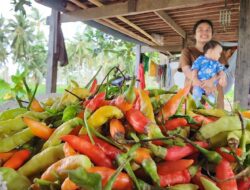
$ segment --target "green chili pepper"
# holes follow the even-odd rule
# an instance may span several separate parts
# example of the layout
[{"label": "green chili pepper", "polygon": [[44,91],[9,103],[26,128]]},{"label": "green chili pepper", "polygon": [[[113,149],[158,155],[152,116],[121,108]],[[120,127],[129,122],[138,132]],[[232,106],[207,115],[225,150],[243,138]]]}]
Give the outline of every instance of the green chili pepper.
[{"label": "green chili pepper", "polygon": [[113,183],[114,185],[115,180],[120,173],[127,164],[132,158],[131,154],[133,154],[140,146],[140,144],[137,144],[133,145],[125,155],[124,159],[126,160],[121,164],[120,165],[117,169],[115,173],[111,176],[107,184],[105,185],[104,190],[111,190],[112,188]]},{"label": "green chili pepper", "polygon": [[193,184],[179,184],[177,185],[172,186],[168,188],[166,189],[168,190],[198,190],[199,188],[197,185]]},{"label": "green chili pepper", "polygon": [[221,117],[229,115],[225,110],[216,108],[212,108],[214,109],[195,109],[194,112],[200,114],[204,115],[209,116]]},{"label": "green chili pepper", "polygon": [[220,188],[216,186],[217,185],[213,182],[209,180],[204,177],[200,177],[201,182],[205,190],[220,190]]},{"label": "green chili pepper", "polygon": [[191,117],[193,114],[193,110],[197,108],[196,105],[196,104],[192,96],[193,95],[189,95],[187,96],[186,107],[186,111],[189,116],[191,112]]},{"label": "green chili pepper", "polygon": [[200,151],[207,159],[210,162],[217,164],[222,160],[222,158],[219,153],[216,153],[218,152],[208,150],[200,146],[187,138],[185,138],[179,135],[175,135],[178,137],[183,139],[190,144]]},{"label": "green chili pepper", "polygon": [[144,159],[142,163],[142,165],[144,169],[150,176],[156,184],[160,185],[160,180],[159,176],[157,172],[157,168],[156,164],[152,158],[147,158],[149,159]]},{"label": "green chili pepper", "polygon": [[43,150],[44,149],[50,146],[54,146],[60,144],[61,142],[60,136],[61,138],[61,136],[69,134],[76,126],[83,125],[83,120],[77,117],[67,121],[57,128],[56,129],[50,137],[45,143],[43,146]]},{"label": "green chili pepper", "polygon": [[19,132],[18,132],[11,136],[0,140],[0,152],[7,152],[17,147],[22,145],[32,139],[34,136],[30,129],[28,128],[27,128],[23,130]]},{"label": "green chili pepper", "polygon": [[21,114],[23,114],[28,111],[27,109],[23,108],[13,108],[15,109],[10,109],[0,113],[0,121],[2,121],[12,119],[16,117]]},{"label": "green chili pepper", "polygon": [[160,95],[167,94],[171,96],[171,94],[173,94],[178,90],[178,86],[176,85],[175,85],[168,90],[168,91],[161,89],[151,89],[147,90],[149,91],[149,96],[152,97]]},{"label": "green chili pepper", "polygon": [[[239,144],[240,140],[240,139],[242,135],[242,131],[240,130],[236,130],[229,132],[227,135],[227,141],[231,140],[229,139],[233,139],[237,141],[238,141]],[[246,130],[246,144],[250,144],[250,131],[248,130]]]},{"label": "green chili pepper", "polygon": [[224,116],[222,117],[216,121],[202,126],[199,131],[203,138],[208,139],[214,136],[219,133],[227,131],[231,131],[239,129],[241,129],[241,124],[238,116]]},{"label": "green chili pepper", "polygon": [[214,136],[209,139],[209,144],[211,148],[220,147],[226,146],[227,142],[227,140],[228,134],[231,132],[221,132]]},{"label": "green chili pepper", "polygon": [[37,173],[42,172],[47,169],[50,165],[63,158],[64,156],[63,148],[63,144],[61,144],[56,146],[50,147],[37,154],[34,156],[20,168],[18,170],[19,173],[25,176],[31,176]]},{"label": "green chili pepper", "polygon": [[[130,177],[134,182],[138,190],[141,190],[141,188],[137,178],[135,175],[131,166],[130,163],[127,163],[124,168],[124,169]],[[126,154],[121,154],[116,157],[118,158],[116,158],[120,166],[124,161],[125,163],[126,158]]]},{"label": "green chili pepper", "polygon": [[29,179],[15,171],[14,169],[2,167],[0,169],[0,188],[1,190],[5,189],[12,190],[27,190],[31,184],[31,183],[29,180]]},{"label": "green chili pepper", "polygon": [[63,114],[62,121],[66,122],[67,121],[74,118],[76,115],[78,111],[79,107],[78,105],[70,105],[68,106],[64,109]]},{"label": "green chili pepper", "polygon": [[49,115],[48,113],[44,112],[37,112],[29,111],[23,114],[18,115],[16,118],[12,119],[4,120],[5,121],[0,121],[0,134],[4,134],[5,135],[10,134],[14,132],[18,131],[26,127],[22,119],[22,117],[30,117],[36,119],[44,119],[48,117]]}]

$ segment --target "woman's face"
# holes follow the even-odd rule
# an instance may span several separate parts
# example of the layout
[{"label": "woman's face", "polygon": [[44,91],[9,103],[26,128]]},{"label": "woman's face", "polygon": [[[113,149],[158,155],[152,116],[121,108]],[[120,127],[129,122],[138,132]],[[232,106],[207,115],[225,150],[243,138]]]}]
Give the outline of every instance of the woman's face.
[{"label": "woman's face", "polygon": [[206,23],[203,23],[199,24],[195,32],[195,36],[196,42],[201,43],[205,43],[211,40],[212,38],[212,29],[210,25]]}]

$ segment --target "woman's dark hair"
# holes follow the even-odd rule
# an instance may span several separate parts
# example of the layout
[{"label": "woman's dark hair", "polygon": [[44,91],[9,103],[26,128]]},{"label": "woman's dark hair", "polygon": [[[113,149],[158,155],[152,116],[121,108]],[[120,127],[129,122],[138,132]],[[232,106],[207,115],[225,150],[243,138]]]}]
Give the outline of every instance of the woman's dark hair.
[{"label": "woman's dark hair", "polygon": [[196,30],[200,24],[205,23],[207,24],[211,27],[212,31],[212,35],[213,33],[213,25],[212,21],[204,19],[197,21],[194,26],[193,29],[193,34],[196,34]]},{"label": "woman's dark hair", "polygon": [[222,46],[219,42],[214,40],[211,40],[205,44],[203,48],[204,54],[210,49],[213,49],[217,46],[221,46],[222,48]]}]

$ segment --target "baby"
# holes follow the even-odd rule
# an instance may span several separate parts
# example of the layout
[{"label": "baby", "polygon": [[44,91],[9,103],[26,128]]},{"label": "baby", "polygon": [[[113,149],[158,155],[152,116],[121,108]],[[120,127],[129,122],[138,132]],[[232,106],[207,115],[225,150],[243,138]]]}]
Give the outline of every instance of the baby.
[{"label": "baby", "polygon": [[198,57],[194,62],[191,68],[192,71],[193,81],[195,81],[196,86],[193,86],[193,97],[195,101],[197,106],[200,106],[200,101],[202,97],[203,94],[206,94],[209,101],[214,104],[216,100],[215,95],[214,93],[206,93],[206,91],[202,88],[201,87],[202,81],[211,79],[211,78],[215,79],[215,77],[219,80],[215,80],[214,85],[217,86],[218,82],[223,88],[226,84],[226,79],[224,71],[222,71],[226,68],[218,61],[221,56],[222,51],[222,47],[220,43],[216,41],[210,40],[212,41],[207,42],[204,47],[203,49],[204,51],[204,55]]}]

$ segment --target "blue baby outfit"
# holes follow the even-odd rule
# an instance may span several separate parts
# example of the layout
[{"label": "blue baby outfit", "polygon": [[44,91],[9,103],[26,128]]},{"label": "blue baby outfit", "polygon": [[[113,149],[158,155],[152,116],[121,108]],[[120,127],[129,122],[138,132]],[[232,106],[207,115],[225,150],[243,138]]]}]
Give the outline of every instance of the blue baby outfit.
[{"label": "blue baby outfit", "polygon": [[[207,80],[211,78],[217,74],[221,71],[222,71],[226,68],[218,61],[212,60],[207,58],[204,56],[199,56],[192,65],[191,70],[198,70],[197,74],[197,78],[201,81]],[[200,101],[202,97],[203,94],[205,94],[205,90],[198,86],[194,86],[193,89],[193,97],[195,101],[197,106],[201,105],[200,104]],[[207,97],[211,103],[215,103],[215,98],[214,94],[208,94]],[[216,80],[215,85],[217,85],[218,81],[217,82]]]}]

